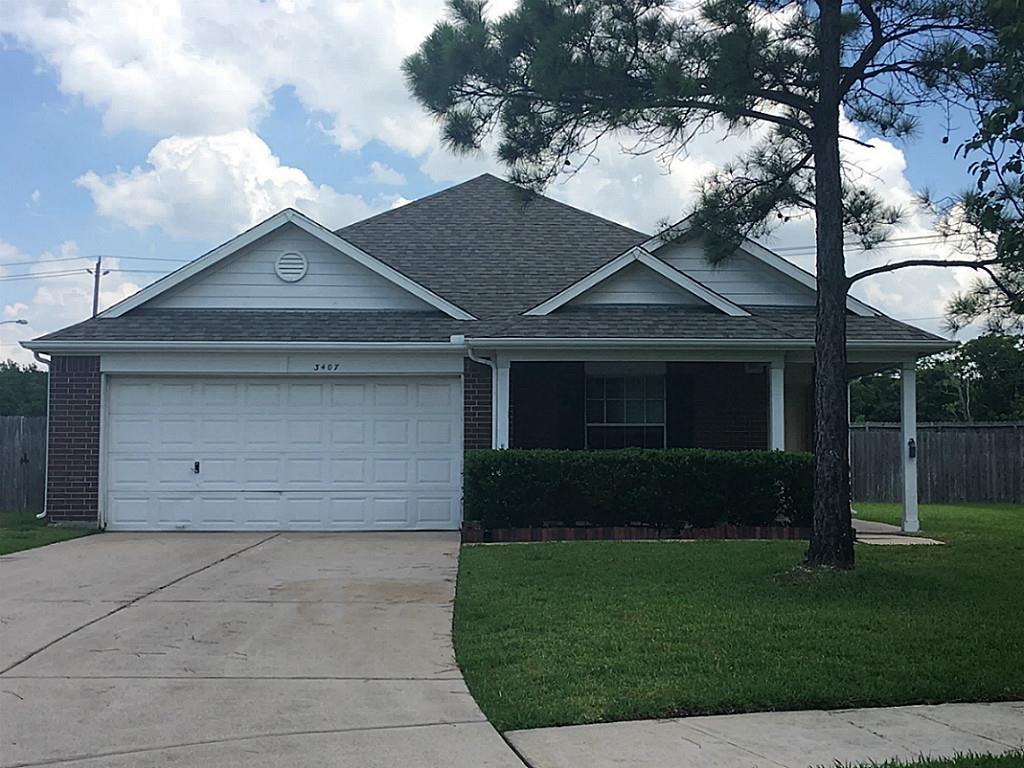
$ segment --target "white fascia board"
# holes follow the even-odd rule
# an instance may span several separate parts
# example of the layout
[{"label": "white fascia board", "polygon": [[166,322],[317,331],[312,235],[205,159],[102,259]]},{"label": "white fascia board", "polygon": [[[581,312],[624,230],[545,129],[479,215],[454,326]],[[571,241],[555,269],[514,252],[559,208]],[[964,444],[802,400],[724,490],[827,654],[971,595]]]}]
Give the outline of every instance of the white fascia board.
[{"label": "white fascia board", "polygon": [[551,298],[523,313],[527,316],[544,316],[563,306],[635,262],[639,262],[693,295],[730,316],[748,316],[749,313],[700,283],[653,256],[641,247],[633,247]]},{"label": "white fascia board", "polygon": [[685,290],[728,315],[736,317],[750,316],[750,313],[740,307],[706,286],[646,251],[636,249],[641,251],[637,257],[638,261]]},{"label": "white fascia board", "polygon": [[[817,293],[817,283],[814,275],[793,264],[786,259],[749,238],[745,238],[739,249],[743,252],[773,268]],[[661,233],[652,237],[640,246],[653,254],[659,249],[674,242],[691,230],[687,218],[668,228]],[[879,316],[884,314],[852,296],[847,296],[847,309],[860,316]]]},{"label": "white fascia board", "polygon": [[[795,280],[817,292],[817,284],[815,276],[790,262],[781,256],[751,240],[747,239],[741,246],[741,250]],[[859,300],[851,296],[847,296],[847,309],[857,315],[868,317],[881,315],[882,313]]]},{"label": "white fascia board", "polygon": [[34,340],[21,342],[21,346],[30,350],[42,350],[56,354],[67,352],[78,354],[88,354],[92,352],[161,351],[370,351],[390,352],[415,351],[464,352],[465,346],[462,342],[299,342],[273,341],[248,342],[240,341],[144,341]]},{"label": "white fascia board", "polygon": [[476,317],[438,295],[334,233],[328,229],[297,211],[290,211],[293,223],[337,250],[434,307],[459,320],[476,320]]},{"label": "white fascia board", "polygon": [[631,264],[637,259],[636,248],[632,248],[603,265],[580,280],[538,305],[522,313],[527,316],[543,316],[552,312]]},{"label": "white fascia board", "polygon": [[182,283],[202,271],[212,266],[288,223],[294,224],[309,234],[434,307],[459,320],[476,320],[474,316],[451,303],[365,252],[294,209],[285,209],[193,261],[100,313],[98,317],[118,317]]}]

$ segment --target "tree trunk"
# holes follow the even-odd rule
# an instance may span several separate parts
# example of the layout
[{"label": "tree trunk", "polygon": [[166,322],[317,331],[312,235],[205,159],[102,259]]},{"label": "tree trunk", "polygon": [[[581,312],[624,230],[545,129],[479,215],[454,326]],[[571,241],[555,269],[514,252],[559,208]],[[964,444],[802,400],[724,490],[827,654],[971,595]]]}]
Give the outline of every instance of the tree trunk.
[{"label": "tree trunk", "polygon": [[841,171],[839,151],[839,109],[841,0],[819,0],[820,85],[813,141],[815,172],[817,283],[815,358],[815,451],[816,457],[813,530],[806,561],[809,565],[848,569],[854,565],[853,537],[851,532],[846,353],[846,301],[848,289],[843,248],[843,216]]}]

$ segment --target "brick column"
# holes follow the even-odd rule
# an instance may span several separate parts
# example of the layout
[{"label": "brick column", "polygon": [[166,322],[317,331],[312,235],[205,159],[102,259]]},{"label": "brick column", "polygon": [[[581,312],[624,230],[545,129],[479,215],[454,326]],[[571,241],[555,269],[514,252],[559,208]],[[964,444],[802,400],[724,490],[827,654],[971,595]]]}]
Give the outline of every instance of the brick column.
[{"label": "brick column", "polygon": [[492,385],[491,381],[492,377],[491,370],[488,366],[466,359],[464,367],[464,449],[488,448],[492,447],[492,406],[491,399]]},{"label": "brick column", "polygon": [[49,522],[94,526],[98,524],[99,459],[100,441],[100,379],[99,356],[52,356],[49,368],[49,406],[47,472],[47,512]]}]

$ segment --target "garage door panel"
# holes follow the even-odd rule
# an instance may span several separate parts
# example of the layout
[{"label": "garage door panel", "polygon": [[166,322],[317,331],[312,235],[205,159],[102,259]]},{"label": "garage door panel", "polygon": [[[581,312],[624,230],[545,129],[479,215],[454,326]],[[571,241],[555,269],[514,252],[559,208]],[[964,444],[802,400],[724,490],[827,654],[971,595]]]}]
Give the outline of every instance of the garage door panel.
[{"label": "garage door panel", "polygon": [[451,484],[456,482],[454,462],[448,459],[436,458],[418,458],[416,462],[416,482],[422,484]]},{"label": "garage door panel", "polygon": [[453,442],[453,431],[452,424],[446,421],[420,419],[417,423],[417,441],[420,446],[436,447],[441,446],[450,446]]},{"label": "garage door panel", "polygon": [[435,498],[425,497],[419,497],[417,505],[417,520],[421,527],[429,528],[435,525],[443,525],[446,521],[459,514],[458,501],[449,496]]},{"label": "garage door panel", "polygon": [[331,393],[330,400],[332,406],[352,406],[356,405],[360,406],[366,404],[366,385],[363,383],[335,383],[331,385]]},{"label": "garage door panel", "polygon": [[373,425],[374,446],[405,447],[409,445],[409,425],[407,421],[401,420],[376,420]]},{"label": "garage door panel", "polygon": [[[219,530],[260,529],[336,530],[458,528],[461,512],[461,382],[458,378],[245,379],[111,378],[108,389],[106,521],[111,529],[184,529]],[[194,461],[200,461],[200,473],[193,472]]]}]

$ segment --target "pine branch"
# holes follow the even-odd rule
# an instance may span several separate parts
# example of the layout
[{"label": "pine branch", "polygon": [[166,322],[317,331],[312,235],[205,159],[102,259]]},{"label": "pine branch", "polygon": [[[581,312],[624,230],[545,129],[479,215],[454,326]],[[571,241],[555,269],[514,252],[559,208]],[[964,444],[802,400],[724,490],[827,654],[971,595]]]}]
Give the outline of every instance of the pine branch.
[{"label": "pine branch", "polygon": [[962,267],[980,270],[988,272],[988,267],[1000,264],[1000,259],[974,260],[914,259],[891,263],[863,270],[848,277],[846,281],[850,284],[865,278],[910,267],[928,266],[941,267]]}]

